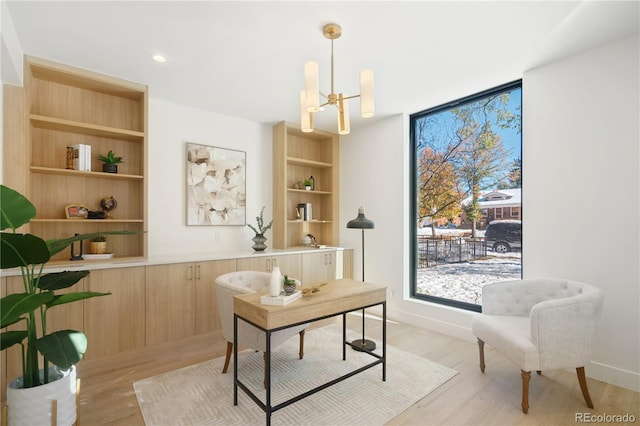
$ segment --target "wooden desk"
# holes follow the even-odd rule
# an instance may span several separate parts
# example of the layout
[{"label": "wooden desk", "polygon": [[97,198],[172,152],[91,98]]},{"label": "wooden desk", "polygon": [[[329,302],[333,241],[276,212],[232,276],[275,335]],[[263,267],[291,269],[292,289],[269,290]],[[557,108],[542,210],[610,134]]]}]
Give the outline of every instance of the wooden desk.
[{"label": "wooden desk", "polygon": [[[265,374],[266,380],[266,400],[264,403],[238,379],[238,345],[234,345],[234,405],[238,405],[238,386],[266,412],[266,424],[270,426],[271,414],[284,407],[376,365],[382,364],[382,380],[386,382],[386,287],[384,286],[346,279],[329,281],[320,291],[310,296],[299,299],[285,306],[262,305],[259,300],[263,293],[251,293],[234,296],[234,341],[237,341],[237,332],[238,320],[243,320],[266,332]],[[285,328],[320,320],[339,315],[343,315],[343,360],[346,360],[346,346],[354,346],[346,340],[346,313],[353,311],[360,310],[376,305],[382,305],[383,311],[382,336],[382,356],[373,352],[363,351],[375,358],[373,362],[275,406],[271,405],[271,333]]]}]

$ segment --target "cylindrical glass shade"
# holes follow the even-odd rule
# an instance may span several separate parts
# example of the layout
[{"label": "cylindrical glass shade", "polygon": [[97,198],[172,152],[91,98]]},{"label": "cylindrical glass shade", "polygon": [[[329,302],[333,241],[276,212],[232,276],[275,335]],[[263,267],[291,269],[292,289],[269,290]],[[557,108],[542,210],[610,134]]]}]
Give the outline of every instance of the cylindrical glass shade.
[{"label": "cylindrical glass shade", "polygon": [[312,113],[306,112],[306,101],[305,90],[301,90],[300,95],[300,124],[302,132],[313,132],[313,128]]},{"label": "cylindrical glass shade", "polygon": [[318,64],[316,61],[306,61],[304,70],[305,82],[305,97],[306,101],[305,106],[307,112],[317,112],[319,109],[319,87]]},{"label": "cylindrical glass shade", "polygon": [[368,118],[375,115],[374,88],[374,79],[373,70],[367,69],[360,72],[360,102],[361,116],[364,118]]},{"label": "cylindrical glass shade", "polygon": [[348,99],[343,99],[343,95],[339,93],[338,108],[338,133],[341,135],[345,135],[350,133],[350,125],[348,103]]}]

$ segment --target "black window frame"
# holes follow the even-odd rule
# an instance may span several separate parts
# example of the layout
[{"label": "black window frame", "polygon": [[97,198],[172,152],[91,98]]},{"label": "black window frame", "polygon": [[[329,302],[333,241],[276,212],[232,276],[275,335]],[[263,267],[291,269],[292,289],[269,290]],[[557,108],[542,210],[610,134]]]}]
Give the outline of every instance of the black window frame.
[{"label": "black window frame", "polygon": [[[410,283],[410,297],[416,299],[475,312],[482,312],[482,305],[418,293],[417,288],[418,242],[416,229],[417,207],[416,201],[417,197],[417,158],[415,134],[416,121],[425,116],[437,113],[491,96],[510,91],[520,88],[521,94],[521,101],[523,96],[522,78],[489,89],[418,112],[410,115],[410,174],[409,185],[411,202],[409,208],[410,221],[408,221],[410,229],[410,269],[409,273]],[[521,154],[522,152],[522,137],[521,139]]]}]

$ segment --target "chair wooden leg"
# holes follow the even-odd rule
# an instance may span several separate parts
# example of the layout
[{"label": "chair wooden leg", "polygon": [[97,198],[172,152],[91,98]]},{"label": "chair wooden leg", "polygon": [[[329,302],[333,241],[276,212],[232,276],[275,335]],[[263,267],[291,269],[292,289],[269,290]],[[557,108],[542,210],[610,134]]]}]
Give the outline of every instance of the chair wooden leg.
[{"label": "chair wooden leg", "polygon": [[584,398],[586,403],[588,407],[593,409],[594,406],[589,393],[587,384],[586,379],[584,367],[577,367],[576,370],[580,387]]},{"label": "chair wooden leg", "polygon": [[484,341],[478,338],[479,353],[480,365],[480,369],[483,374],[485,372],[485,368],[484,349]]},{"label": "chair wooden leg", "polygon": [[528,403],[529,383],[531,376],[531,372],[526,372],[528,371],[521,370],[522,384],[522,410],[524,414],[528,413],[529,404]]},{"label": "chair wooden leg", "polygon": [[227,372],[233,348],[233,343],[231,342],[227,342],[227,346],[226,357],[224,365],[222,372],[223,374]]},{"label": "chair wooden leg", "polygon": [[304,339],[305,331],[304,329],[299,332],[300,339],[299,344],[299,359],[303,359],[304,353]]}]

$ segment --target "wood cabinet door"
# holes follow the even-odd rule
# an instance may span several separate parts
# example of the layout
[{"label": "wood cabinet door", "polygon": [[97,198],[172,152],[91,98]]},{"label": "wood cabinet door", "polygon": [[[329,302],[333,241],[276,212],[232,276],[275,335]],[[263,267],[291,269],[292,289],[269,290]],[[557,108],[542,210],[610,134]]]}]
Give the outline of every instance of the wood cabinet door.
[{"label": "wood cabinet door", "polygon": [[248,271],[246,270],[255,271],[270,272],[274,261],[272,257],[264,256],[253,258],[241,258],[237,259],[236,264],[236,269],[239,271]]},{"label": "wood cabinet door", "polygon": [[195,334],[195,295],[196,269],[194,263],[182,263],[178,264],[146,266],[146,345],[150,345],[184,338]]},{"label": "wood cabinet door", "polygon": [[196,297],[195,301],[196,305],[196,326],[195,333],[198,334],[211,332],[221,330],[221,325],[217,303],[215,279],[220,275],[236,270],[236,259],[200,262],[195,264],[195,272],[196,276],[195,287]]},{"label": "wood cabinet door", "polygon": [[294,254],[290,255],[282,255],[274,256],[275,262],[275,266],[276,264],[279,268],[282,276],[287,275],[297,279],[302,280],[302,255],[298,254]]},{"label": "wood cabinet door", "polygon": [[304,253],[302,256],[302,264],[303,268],[302,273],[303,278],[302,281],[305,285],[325,282],[336,278],[336,256],[335,252],[313,252],[311,253]]},{"label": "wood cabinet door", "polygon": [[88,348],[84,358],[89,359],[96,358],[145,347],[145,267],[140,267],[95,270],[85,279],[87,282],[85,287],[86,291],[111,292],[111,295],[84,300],[84,324],[88,342]]}]

